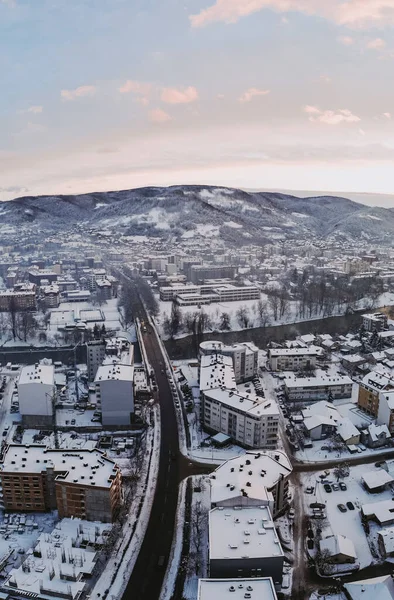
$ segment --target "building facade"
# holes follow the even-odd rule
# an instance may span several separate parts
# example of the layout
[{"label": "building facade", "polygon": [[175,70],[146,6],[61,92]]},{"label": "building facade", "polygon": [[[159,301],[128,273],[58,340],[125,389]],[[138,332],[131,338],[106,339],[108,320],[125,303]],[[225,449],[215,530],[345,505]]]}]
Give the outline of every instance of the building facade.
[{"label": "building facade", "polygon": [[100,366],[96,374],[95,380],[97,405],[102,414],[102,424],[105,426],[127,426],[131,424],[134,411],[134,387],[133,383],[134,375],[134,366],[117,363],[109,365],[104,365]]},{"label": "building facade", "polygon": [[312,369],[316,367],[317,350],[313,348],[280,348],[278,349],[269,349],[268,354],[269,364],[272,371],[287,370],[293,371],[294,370],[299,370]]},{"label": "building facade", "polygon": [[103,340],[95,340],[87,343],[87,369],[88,377],[89,381],[94,381],[98,368],[100,367],[105,358],[106,354],[106,348],[105,344]]},{"label": "building facade", "polygon": [[53,365],[43,365],[37,364],[24,367],[21,370],[18,383],[19,410],[22,417],[22,423],[24,427],[40,428],[43,427],[51,427],[53,423],[53,412],[55,401],[55,374]]}]

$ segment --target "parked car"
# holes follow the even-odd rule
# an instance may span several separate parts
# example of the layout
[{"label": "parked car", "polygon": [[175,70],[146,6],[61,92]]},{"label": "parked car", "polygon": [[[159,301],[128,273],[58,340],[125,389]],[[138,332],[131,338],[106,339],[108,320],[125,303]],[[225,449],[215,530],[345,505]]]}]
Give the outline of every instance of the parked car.
[{"label": "parked car", "polygon": [[335,491],[339,491],[340,489],[339,485],[335,483],[333,484],[332,485],[332,490]]},{"label": "parked car", "polygon": [[350,501],[348,501],[347,503],[346,501],[346,505],[349,510],[355,510],[354,504]]},{"label": "parked car", "polygon": [[327,493],[331,493],[332,491],[331,485],[327,483],[325,484],[324,485],[324,489]]},{"label": "parked car", "polygon": [[319,509],[323,510],[325,508],[325,504],[317,502],[314,502],[310,504],[310,508],[315,509]]},{"label": "parked car", "polygon": [[314,490],[314,487],[313,486],[309,486],[305,489],[305,493],[309,494],[313,494]]},{"label": "parked car", "polygon": [[294,519],[295,514],[295,510],[294,508],[290,508],[288,515],[288,516],[290,519]]},{"label": "parked car", "polygon": [[344,482],[340,482],[339,485],[339,486],[342,491],[346,491],[347,489],[347,487],[345,483]]},{"label": "parked car", "polygon": [[343,512],[347,512],[347,509],[345,505],[343,504],[338,504],[337,506],[340,511],[340,512],[345,513]]}]

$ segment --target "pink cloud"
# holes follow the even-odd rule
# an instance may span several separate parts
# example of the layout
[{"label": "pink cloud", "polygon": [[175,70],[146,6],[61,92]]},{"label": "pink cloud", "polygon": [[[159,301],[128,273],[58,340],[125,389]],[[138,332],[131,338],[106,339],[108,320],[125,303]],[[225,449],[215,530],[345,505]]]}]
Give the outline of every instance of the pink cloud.
[{"label": "pink cloud", "polygon": [[35,105],[37,106],[32,106],[28,108],[26,112],[34,114],[39,114],[43,112],[43,106]]},{"label": "pink cloud", "polygon": [[118,91],[123,94],[128,93],[133,93],[144,96],[148,96],[152,89],[152,84],[147,82],[143,82],[132,80],[127,80],[122,86],[118,88]]},{"label": "pink cloud", "polygon": [[242,18],[265,9],[270,9],[280,13],[299,12],[309,15],[314,15],[328,19],[338,24],[357,29],[362,28],[366,29],[378,25],[394,24],[394,0],[348,0],[344,2],[340,0],[217,0],[212,5],[189,17],[192,27],[202,27],[216,22],[234,23]]},{"label": "pink cloud", "polygon": [[72,101],[78,98],[92,96],[96,93],[96,87],[91,85],[84,85],[72,90],[61,90],[61,99],[68,101]]},{"label": "pink cloud", "polygon": [[239,102],[242,103],[247,103],[249,102],[255,97],[268,95],[270,92],[270,90],[263,90],[256,88],[250,88],[244,92],[239,98]]},{"label": "pink cloud", "polygon": [[350,46],[354,44],[354,40],[352,37],[348,36],[339,36],[338,39],[339,43],[340,43],[346,46]]},{"label": "pink cloud", "polygon": [[157,108],[158,109],[154,109],[149,112],[149,118],[151,122],[158,123],[164,123],[172,120],[172,117],[165,111],[163,109]]},{"label": "pink cloud", "polygon": [[382,39],[381,38],[377,38],[373,40],[372,40],[367,44],[367,48],[369,49],[378,50],[383,48],[386,46],[386,42]]},{"label": "pink cloud", "polygon": [[192,86],[185,88],[164,88],[161,93],[161,97],[162,101],[168,104],[185,104],[193,102],[198,99],[198,92],[196,88]]},{"label": "pink cloud", "polygon": [[318,122],[323,123],[329,125],[337,125],[343,123],[354,123],[362,121],[358,116],[354,115],[350,110],[346,109],[340,109],[336,111],[330,110],[322,110],[315,106],[308,105],[304,107],[304,112],[310,115],[308,119],[312,122]]}]

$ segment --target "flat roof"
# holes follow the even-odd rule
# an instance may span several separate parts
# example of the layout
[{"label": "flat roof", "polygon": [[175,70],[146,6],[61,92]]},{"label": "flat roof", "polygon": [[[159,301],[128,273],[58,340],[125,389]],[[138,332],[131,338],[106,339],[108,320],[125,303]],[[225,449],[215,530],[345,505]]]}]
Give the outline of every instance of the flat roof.
[{"label": "flat roof", "polygon": [[39,364],[37,365],[31,365],[23,367],[21,370],[18,382],[18,385],[31,384],[39,384],[54,385],[54,365],[45,365]]},{"label": "flat roof", "polygon": [[270,400],[264,399],[252,393],[248,394],[229,389],[213,389],[204,391],[204,396],[209,400],[217,401],[229,407],[245,413],[248,413],[254,417],[259,417],[266,415],[279,416],[279,410],[275,400]]},{"label": "flat roof", "polygon": [[283,551],[277,535],[270,511],[267,506],[260,507],[219,507],[212,509],[209,513],[209,559],[239,559],[273,557],[283,557]]},{"label": "flat roof", "polygon": [[318,352],[317,349],[310,347],[292,347],[294,348],[289,348],[269,349],[269,357],[290,356],[317,356]]},{"label": "flat roof", "polygon": [[235,375],[234,371],[232,358],[221,354],[211,354],[209,355],[202,355],[200,365],[200,390],[203,391],[218,388],[223,386],[229,389],[236,389]]},{"label": "flat roof", "polygon": [[134,373],[134,365],[127,365],[117,362],[119,363],[103,365],[98,368],[95,379],[95,383],[99,383],[102,381],[116,380],[125,381],[133,381]]},{"label": "flat roof", "polygon": [[232,459],[227,461],[218,467],[211,475],[210,483],[211,485],[211,502],[214,504],[228,499],[240,497],[243,489],[247,494],[249,498],[267,500],[267,490],[271,489],[282,477],[286,477],[290,475],[292,471],[292,466],[287,456],[283,451],[277,450],[271,451],[247,452],[241,456]]},{"label": "flat roof", "polygon": [[369,489],[372,489],[383,486],[394,481],[393,477],[382,468],[378,468],[377,470],[373,471],[369,471],[365,473],[362,477],[362,479]]},{"label": "flat roof", "polygon": [[338,375],[334,376],[322,375],[317,375],[313,377],[297,377],[290,375],[286,375],[284,382],[287,388],[302,388],[313,387],[349,385],[353,383],[351,379],[347,376],[342,376]]},{"label": "flat roof", "polygon": [[56,450],[48,449],[42,445],[23,445],[11,444],[7,448],[3,461],[0,465],[0,470],[3,474],[8,473],[20,473],[33,474],[43,472],[50,468],[59,473],[55,479],[80,485],[110,488],[119,468],[114,461],[108,458],[100,451],[96,449],[90,450]]},{"label": "flat roof", "polygon": [[250,593],[251,600],[277,600],[277,597],[273,582],[271,578],[256,578],[248,579],[238,578],[236,579],[199,579],[197,600],[244,600],[246,592]]}]

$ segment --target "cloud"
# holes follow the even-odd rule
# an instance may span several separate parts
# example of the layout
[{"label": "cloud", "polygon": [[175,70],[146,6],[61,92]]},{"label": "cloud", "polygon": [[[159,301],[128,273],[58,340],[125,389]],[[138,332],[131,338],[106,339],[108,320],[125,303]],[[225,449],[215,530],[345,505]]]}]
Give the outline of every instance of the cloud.
[{"label": "cloud", "polygon": [[76,88],[72,90],[61,90],[61,99],[68,101],[73,101],[78,98],[85,97],[93,96],[96,92],[97,89],[96,86],[90,85],[85,85]]},{"label": "cloud", "polygon": [[185,88],[163,88],[161,93],[161,97],[162,101],[168,104],[184,104],[193,102],[198,99],[198,92],[196,88],[192,86]]},{"label": "cloud", "polygon": [[254,97],[260,96],[264,96],[270,93],[270,90],[263,90],[256,88],[250,88],[244,92],[239,98],[239,102],[242,103],[247,103],[251,101]]},{"label": "cloud", "polygon": [[340,109],[336,111],[330,110],[322,110],[315,106],[308,105],[304,107],[304,112],[310,115],[308,119],[312,122],[318,122],[330,125],[337,125],[343,123],[354,123],[362,121],[358,116],[354,115],[350,110],[346,109]]},{"label": "cloud", "polygon": [[165,111],[163,109],[157,108],[158,109],[154,109],[149,112],[149,118],[151,122],[158,123],[164,123],[172,120],[172,117]]},{"label": "cloud", "polygon": [[373,40],[372,40],[367,44],[367,48],[370,49],[376,50],[384,48],[386,46],[386,42],[382,39],[381,38],[377,38]]},{"label": "cloud", "polygon": [[123,94],[128,93],[133,93],[138,95],[147,96],[151,92],[152,88],[152,84],[147,82],[143,82],[134,80],[127,80],[122,86],[118,88],[118,91]]},{"label": "cloud", "polygon": [[365,136],[366,134],[366,132],[361,128],[359,128],[358,132],[361,136]]},{"label": "cloud", "polygon": [[36,105],[38,106],[32,106],[28,108],[26,112],[34,114],[41,114],[43,111],[43,106]]},{"label": "cloud", "polygon": [[307,15],[323,17],[340,25],[355,29],[366,29],[376,26],[385,26],[394,23],[394,0],[348,0],[344,2],[340,0],[217,0],[212,5],[189,17],[192,27],[202,27],[214,23],[222,22],[227,24],[235,23],[240,19],[265,9],[273,10],[280,13],[295,12],[300,12]]},{"label": "cloud", "polygon": [[339,43],[346,46],[350,46],[354,44],[354,38],[353,38],[349,36],[340,36],[337,38]]},{"label": "cloud", "polygon": [[331,81],[332,81],[330,77],[326,75],[321,75],[318,80],[319,82],[327,84],[331,83]]},{"label": "cloud", "polygon": [[391,113],[387,112],[386,112],[384,113],[383,114],[383,115],[386,119],[391,120]]}]

